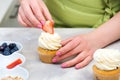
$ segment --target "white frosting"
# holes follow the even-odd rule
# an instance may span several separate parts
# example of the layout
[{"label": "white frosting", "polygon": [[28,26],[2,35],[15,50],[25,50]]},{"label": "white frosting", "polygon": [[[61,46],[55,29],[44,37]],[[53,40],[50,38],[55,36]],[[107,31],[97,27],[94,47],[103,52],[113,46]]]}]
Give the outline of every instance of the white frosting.
[{"label": "white frosting", "polygon": [[112,70],[117,69],[118,66],[119,68],[120,64],[120,52],[118,50],[108,49],[99,49],[95,52],[94,56],[95,64],[97,67],[98,68],[102,70]]},{"label": "white frosting", "polygon": [[50,50],[56,50],[60,48],[61,46],[60,41],[61,43],[61,38],[57,33],[51,34],[50,33],[42,32],[39,38],[38,43],[39,43],[39,47]]}]

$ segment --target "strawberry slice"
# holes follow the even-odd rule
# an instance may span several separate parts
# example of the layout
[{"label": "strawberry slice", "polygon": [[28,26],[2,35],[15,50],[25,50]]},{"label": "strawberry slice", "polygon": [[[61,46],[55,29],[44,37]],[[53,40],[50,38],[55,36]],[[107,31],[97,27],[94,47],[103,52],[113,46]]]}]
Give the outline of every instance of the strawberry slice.
[{"label": "strawberry slice", "polygon": [[7,66],[8,69],[11,69],[18,65],[22,63],[22,60],[20,59],[18,59],[16,60],[10,64],[8,65]]},{"label": "strawberry slice", "polygon": [[43,25],[42,29],[46,32],[51,33],[49,34],[54,34],[54,30],[53,26],[54,26],[53,22],[49,21],[46,21],[45,25]]}]

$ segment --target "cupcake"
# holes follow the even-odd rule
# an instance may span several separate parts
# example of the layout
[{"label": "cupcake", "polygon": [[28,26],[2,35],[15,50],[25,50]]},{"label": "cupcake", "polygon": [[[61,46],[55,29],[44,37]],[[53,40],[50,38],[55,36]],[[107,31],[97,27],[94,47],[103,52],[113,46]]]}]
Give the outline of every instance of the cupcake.
[{"label": "cupcake", "polygon": [[95,52],[94,57],[95,64],[93,65],[94,79],[95,80],[120,80],[120,52],[118,50],[108,49],[99,49]]},{"label": "cupcake", "polygon": [[39,57],[42,62],[48,63],[52,63],[52,58],[56,55],[56,51],[61,47],[60,41],[61,43],[61,38],[57,33],[51,34],[46,32],[42,32],[38,40],[38,49]]}]

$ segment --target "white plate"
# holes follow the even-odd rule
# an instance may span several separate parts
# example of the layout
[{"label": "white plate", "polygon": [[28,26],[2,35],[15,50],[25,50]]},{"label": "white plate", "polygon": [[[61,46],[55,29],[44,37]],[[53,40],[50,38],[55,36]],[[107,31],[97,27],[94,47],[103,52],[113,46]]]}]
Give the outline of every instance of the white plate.
[{"label": "white plate", "polygon": [[21,54],[16,52],[8,56],[3,56],[5,55],[0,54],[0,69],[5,68],[6,68],[6,66],[18,59],[21,59],[22,61],[23,62],[19,65],[23,65],[25,61],[25,57]]},{"label": "white plate", "polygon": [[19,66],[16,67],[12,69],[0,69],[0,79],[1,80],[1,78],[7,77],[10,76],[14,77],[18,76],[24,79],[24,80],[28,80],[29,76],[29,73],[26,69]]}]

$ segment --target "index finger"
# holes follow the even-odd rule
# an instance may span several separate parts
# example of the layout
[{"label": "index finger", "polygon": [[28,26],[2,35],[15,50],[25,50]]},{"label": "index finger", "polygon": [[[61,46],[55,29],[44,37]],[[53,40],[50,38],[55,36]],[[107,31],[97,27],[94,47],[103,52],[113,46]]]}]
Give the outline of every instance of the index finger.
[{"label": "index finger", "polygon": [[41,0],[40,0],[38,4],[41,4],[41,7],[43,11],[44,17],[45,15],[46,20],[49,20],[53,22],[54,24],[54,22],[50,13],[47,7],[43,1]]},{"label": "index finger", "polygon": [[33,13],[29,5],[25,0],[24,2],[20,3],[24,6],[21,6],[26,17],[35,27],[40,24],[39,20],[37,20],[37,19]]},{"label": "index finger", "polygon": [[74,39],[66,44],[66,45],[61,48],[57,51],[56,55],[59,56],[68,52],[72,50],[77,47],[80,43],[80,40],[77,38]]},{"label": "index finger", "polygon": [[43,15],[42,11],[42,7],[40,6],[41,5],[36,2],[38,1],[34,1],[34,4],[31,0],[30,4],[32,4],[31,8],[34,14],[39,21],[40,22],[41,21],[45,21],[44,15]]}]

